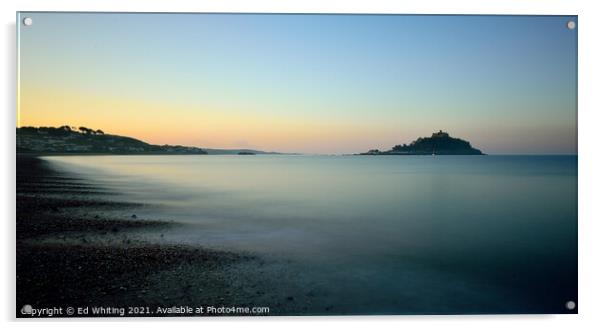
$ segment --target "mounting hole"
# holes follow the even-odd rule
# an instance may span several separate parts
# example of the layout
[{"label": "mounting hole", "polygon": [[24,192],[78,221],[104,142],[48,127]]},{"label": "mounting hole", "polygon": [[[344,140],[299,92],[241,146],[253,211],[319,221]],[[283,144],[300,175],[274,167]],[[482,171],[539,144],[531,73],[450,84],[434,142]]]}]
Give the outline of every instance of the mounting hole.
[{"label": "mounting hole", "polygon": [[574,310],[576,307],[576,303],[573,301],[567,301],[565,305],[565,307],[569,310]]},{"label": "mounting hole", "polygon": [[31,26],[33,23],[33,19],[30,17],[25,17],[23,20],[23,24],[26,26]]},{"label": "mounting hole", "polygon": [[575,21],[571,21],[573,20],[569,21],[568,21],[566,25],[568,29],[572,30],[575,29],[576,25]]}]

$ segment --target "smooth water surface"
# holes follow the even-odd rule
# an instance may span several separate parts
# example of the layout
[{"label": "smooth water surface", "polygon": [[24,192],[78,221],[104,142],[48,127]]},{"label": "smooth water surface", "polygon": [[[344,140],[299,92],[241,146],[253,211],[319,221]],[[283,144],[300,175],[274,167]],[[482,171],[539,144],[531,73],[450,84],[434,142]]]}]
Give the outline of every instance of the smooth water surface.
[{"label": "smooth water surface", "polygon": [[358,314],[414,313],[564,313],[567,300],[577,301],[577,156],[295,156],[275,155],[237,156],[68,156],[44,157],[56,167],[82,176],[123,193],[119,198],[156,205],[138,211],[142,218],[174,220],[183,224],[166,233],[162,239],[225,249],[249,251],[279,263],[291,273],[291,279],[313,293],[307,314],[349,313]]}]

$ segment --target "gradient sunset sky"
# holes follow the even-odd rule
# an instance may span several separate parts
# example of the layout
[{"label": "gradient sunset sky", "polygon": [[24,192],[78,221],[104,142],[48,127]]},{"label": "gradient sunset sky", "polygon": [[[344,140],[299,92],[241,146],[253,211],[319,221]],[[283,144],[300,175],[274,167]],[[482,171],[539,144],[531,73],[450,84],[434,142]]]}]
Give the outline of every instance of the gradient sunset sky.
[{"label": "gradient sunset sky", "polygon": [[17,126],[85,126],[114,134],[130,136],[155,144],[179,144],[213,148],[251,148],[269,151],[314,153],[355,153],[374,148],[385,150],[441,129],[471,142],[476,147],[491,154],[577,154],[577,75],[576,71],[577,31],[565,27],[574,17],[344,15],[139,14],[21,13],[19,18],[32,17],[33,26],[19,26],[19,69]]}]

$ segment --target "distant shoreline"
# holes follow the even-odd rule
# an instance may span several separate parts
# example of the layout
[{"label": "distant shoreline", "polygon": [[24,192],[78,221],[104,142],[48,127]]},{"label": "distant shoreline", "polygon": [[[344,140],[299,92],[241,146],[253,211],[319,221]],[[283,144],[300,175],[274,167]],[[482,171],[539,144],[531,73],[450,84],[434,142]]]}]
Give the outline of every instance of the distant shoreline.
[{"label": "distant shoreline", "polygon": [[[114,153],[90,153],[86,152],[78,153],[74,152],[66,153],[48,153],[38,152],[34,153],[24,152],[16,152],[17,156],[33,157],[56,156],[245,156],[246,154],[229,153],[219,154],[202,154],[180,153]],[[258,154],[252,154],[257,156],[276,155],[303,155],[301,154],[275,153],[260,153]]]},{"label": "distant shoreline", "polygon": [[245,148],[227,149],[205,148],[190,146],[164,144],[160,145],[150,144],[132,137],[109,134],[101,130],[90,129],[85,127],[77,127],[65,125],[58,127],[16,127],[16,148],[18,153],[83,154],[130,154],[134,155],[143,154],[157,155],[186,154],[204,155],[209,154],[259,154],[282,154],[274,151],[264,151]]},{"label": "distant shoreline", "polygon": [[[30,153],[16,152],[17,157],[35,157],[58,156],[245,156],[247,155],[235,154],[190,154],[172,153],[168,154],[164,153]],[[374,154],[314,154],[292,153],[279,153],[269,154],[255,154],[252,156],[306,156],[310,157],[315,156],[322,156],[343,157],[356,156],[360,157],[367,156],[430,156],[434,156],[431,154],[390,154],[386,153]],[[479,155],[471,154],[436,154],[437,157],[456,156],[479,156],[502,157],[578,157],[578,154],[483,154]]]}]

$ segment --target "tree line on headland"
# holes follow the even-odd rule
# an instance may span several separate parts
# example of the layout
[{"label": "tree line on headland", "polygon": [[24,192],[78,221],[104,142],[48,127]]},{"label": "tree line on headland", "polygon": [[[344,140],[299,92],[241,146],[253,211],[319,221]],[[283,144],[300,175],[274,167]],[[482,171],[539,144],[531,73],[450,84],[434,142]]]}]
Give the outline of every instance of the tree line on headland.
[{"label": "tree line on headland", "polygon": [[71,154],[82,153],[115,154],[207,154],[207,152],[200,148],[177,145],[154,145],[129,137],[107,134],[99,129],[92,129],[85,127],[73,127],[66,125],[58,127],[24,127],[18,128],[16,133],[17,153]]},{"label": "tree line on headland", "polygon": [[208,154],[221,155],[245,155],[268,154],[278,154],[280,153],[248,149],[214,149],[177,145],[153,145],[131,137],[109,134],[99,129],[93,129],[82,126],[78,127],[74,126],[65,125],[58,127],[21,127],[16,129],[16,141],[17,153],[42,154],[166,154],[179,154],[202,155]]}]

